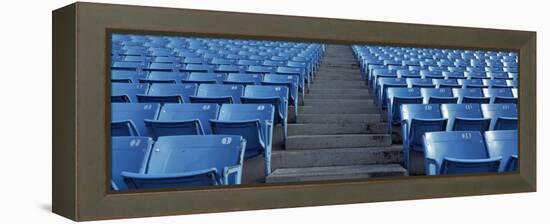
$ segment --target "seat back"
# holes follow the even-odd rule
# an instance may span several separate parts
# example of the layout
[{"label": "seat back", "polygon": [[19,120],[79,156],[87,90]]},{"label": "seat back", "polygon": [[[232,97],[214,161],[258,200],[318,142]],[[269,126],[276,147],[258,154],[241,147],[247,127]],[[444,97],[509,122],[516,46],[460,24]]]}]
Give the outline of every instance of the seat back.
[{"label": "seat back", "polygon": [[188,78],[188,75],[185,73],[176,72],[164,71],[151,71],[145,80],[140,80],[141,83],[180,83]]},{"label": "seat back", "polygon": [[517,130],[517,109],[516,104],[483,104],[481,105],[483,116],[486,118],[491,118],[491,123],[490,130]]},{"label": "seat back", "polygon": [[125,190],[127,187],[121,175],[122,171],[140,173],[144,173],[145,171],[153,142],[151,138],[145,137],[112,137],[111,142],[111,162],[112,160],[111,169],[111,177],[113,185],[111,187],[115,190]]},{"label": "seat back", "polygon": [[453,95],[459,99],[459,103],[479,103],[477,104],[486,103],[490,103],[490,99],[489,97],[485,97],[481,88],[453,88],[452,91],[453,91]]},{"label": "seat back", "polygon": [[485,119],[482,114],[480,104],[441,104],[441,110],[443,117],[448,119],[447,131],[478,131],[482,132],[488,130],[490,125],[490,119]]},{"label": "seat back", "polygon": [[427,132],[440,131],[445,131],[447,124],[447,120],[443,119],[439,105],[435,104],[403,104],[401,107],[401,119],[405,124],[401,126],[406,128],[403,131],[404,140],[410,144],[414,148],[422,147],[422,138],[423,134]]},{"label": "seat back", "polygon": [[[286,119],[288,110],[288,101],[289,91],[287,87],[283,86],[247,86],[245,89],[244,95],[241,99],[243,103],[262,104],[272,104],[275,108],[275,112],[277,119],[282,120]],[[274,98],[279,100],[273,101]]]},{"label": "seat back", "polygon": [[127,102],[134,103],[138,102],[137,96],[135,95],[142,94],[146,94],[148,90],[149,86],[148,84],[126,83],[111,83],[111,102],[114,103],[123,103]]},{"label": "seat back", "polygon": [[424,137],[424,143],[426,163],[426,175],[454,174],[496,172],[500,163],[500,158],[490,159],[482,137],[481,133],[477,131],[454,131],[450,132],[434,132],[426,133]]},{"label": "seat back", "polygon": [[[201,84],[198,89],[196,97],[190,97],[191,102],[196,103],[216,103],[220,104],[227,103],[240,103],[240,98],[243,94],[244,90],[242,85],[234,85],[212,84]],[[231,102],[226,101],[230,98]]]},{"label": "seat back", "polygon": [[133,178],[125,180],[130,188],[168,188],[194,186],[215,185],[219,184],[219,176],[223,176],[224,169],[227,167],[241,165],[243,161],[243,147],[244,141],[241,136],[221,135],[191,135],[187,136],[170,136],[160,137],[154,145],[151,153],[146,172],[148,178]]},{"label": "seat back", "polygon": [[484,133],[485,141],[486,146],[490,157],[503,157],[499,168],[499,172],[514,171],[517,169],[518,143],[518,130],[499,130],[497,131],[488,131]]},{"label": "seat back", "polygon": [[219,111],[219,105],[215,104],[210,104],[195,103],[191,104],[165,104],[161,110],[157,121],[151,122],[151,130],[155,139],[160,136],[187,135],[192,135],[203,134],[208,135],[212,133],[209,124],[209,119],[216,119]]},{"label": "seat back", "polygon": [[458,98],[454,97],[451,88],[421,88],[421,94],[424,99],[424,103],[427,104],[435,104],[452,103],[456,103],[458,102]]},{"label": "seat back", "polygon": [[229,73],[227,76],[226,80],[224,83],[228,82],[230,84],[247,84],[260,85],[262,81],[262,75],[260,74],[254,74],[236,73]]},{"label": "seat back", "polygon": [[409,88],[397,87],[387,88],[387,101],[389,104],[388,111],[391,112],[392,121],[397,122],[401,122],[401,114],[400,109],[402,104],[422,104],[422,99],[420,91],[420,88]]},{"label": "seat back", "polygon": [[195,95],[197,91],[198,85],[194,84],[168,83],[153,83],[149,89],[147,95],[138,95],[138,101],[145,103],[178,103],[189,102],[189,96]]},{"label": "seat back", "polygon": [[225,79],[226,79],[226,75],[221,73],[217,73],[197,72],[191,72],[189,75],[188,79],[183,82],[190,83],[196,83],[200,84],[204,83],[215,84],[222,84]]},{"label": "seat back", "polygon": [[435,88],[436,86],[430,78],[422,78],[424,79],[418,78],[407,78],[406,81],[409,88],[415,87],[422,88]]},{"label": "seat back", "polygon": [[[138,136],[151,136],[150,132],[146,126],[144,120],[146,119],[150,119],[152,120],[157,119],[160,109],[160,104],[152,103],[111,103],[111,122],[117,124],[125,124],[129,127],[132,126],[136,131]],[[115,136],[120,132],[115,133],[114,130],[110,135]],[[126,132],[131,133],[131,130]]]},{"label": "seat back", "polygon": [[129,83],[139,83],[140,78],[141,79],[145,79],[147,77],[147,73],[130,70],[111,70],[111,80],[114,84],[114,82]]}]

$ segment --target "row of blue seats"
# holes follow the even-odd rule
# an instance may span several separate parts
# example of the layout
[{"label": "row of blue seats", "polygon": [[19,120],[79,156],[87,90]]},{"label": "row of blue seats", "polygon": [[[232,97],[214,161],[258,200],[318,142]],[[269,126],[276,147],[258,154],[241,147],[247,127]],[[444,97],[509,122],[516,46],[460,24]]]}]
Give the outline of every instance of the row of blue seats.
[{"label": "row of blue seats", "polygon": [[271,171],[271,153],[273,134],[273,126],[275,119],[275,106],[268,104],[224,104],[220,106],[216,104],[167,104],[163,105],[151,103],[112,103],[111,136],[136,136],[151,137],[156,140],[166,136],[222,134],[242,136],[247,142],[244,158],[250,158],[259,155],[263,155],[265,159],[265,169],[266,177]]},{"label": "row of blue seats", "polygon": [[518,162],[518,134],[517,130],[506,130],[502,131],[488,131],[483,133],[475,131],[428,132],[423,136],[423,143],[425,151],[425,169],[427,175],[460,174],[473,174],[493,172],[508,172],[517,170]]},{"label": "row of blue seats", "polygon": [[172,188],[194,186],[225,185],[241,184],[243,161],[247,142],[243,137],[234,135],[188,135],[186,136],[171,136],[161,137],[156,140],[146,137],[112,137],[111,189],[118,190],[153,188]]},{"label": "row of blue seats", "polygon": [[[287,137],[288,105],[289,92],[287,87],[283,86],[261,86],[251,85],[244,87],[240,85],[206,84],[198,85],[194,84],[158,83],[148,84],[112,83],[111,103],[134,103],[138,102],[145,103],[151,103],[168,104],[175,103],[177,104],[191,102],[189,103],[237,104],[241,103],[248,104],[271,104],[275,109],[275,124],[282,124],[284,140]],[[296,104],[293,109],[297,112]],[[114,108],[112,112],[116,112]]]},{"label": "row of blue seats", "polygon": [[376,84],[377,79],[382,78],[411,78],[434,79],[473,79],[475,80],[480,79],[484,80],[488,79],[493,80],[517,80],[517,73],[506,72],[484,71],[436,71],[427,69],[417,70],[404,70],[398,69],[394,70],[385,68],[376,68],[371,71],[366,79],[370,85]]},{"label": "row of blue seats", "polygon": [[403,140],[404,163],[406,168],[410,171],[410,151],[424,152],[423,143],[423,135],[430,132],[447,131],[477,131],[481,132],[497,130],[517,130],[517,109],[516,104],[425,104],[402,104],[400,108],[400,116],[396,118],[401,121],[401,125]]}]

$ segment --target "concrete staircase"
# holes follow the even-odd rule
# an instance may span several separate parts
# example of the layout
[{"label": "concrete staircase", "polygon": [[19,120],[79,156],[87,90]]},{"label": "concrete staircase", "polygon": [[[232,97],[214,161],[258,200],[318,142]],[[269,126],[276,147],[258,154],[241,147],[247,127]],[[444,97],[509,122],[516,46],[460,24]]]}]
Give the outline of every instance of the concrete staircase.
[{"label": "concrete staircase", "polygon": [[272,163],[273,173],[264,180],[269,183],[353,179],[375,177],[400,176],[406,175],[406,171],[400,164],[402,160],[401,146],[392,146],[392,140],[391,135],[387,134],[387,124],[381,122],[381,116],[373,102],[372,97],[360,76],[358,65],[349,46],[328,45],[319,70],[304,100],[306,106],[301,106],[295,123],[291,123],[288,127],[289,135],[286,141],[286,150],[274,150],[272,157]]}]

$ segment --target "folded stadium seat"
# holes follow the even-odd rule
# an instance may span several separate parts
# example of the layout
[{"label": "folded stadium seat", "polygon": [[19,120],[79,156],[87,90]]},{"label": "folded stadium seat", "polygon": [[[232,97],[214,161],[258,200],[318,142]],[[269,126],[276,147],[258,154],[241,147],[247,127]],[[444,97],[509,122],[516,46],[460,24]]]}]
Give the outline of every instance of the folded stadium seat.
[{"label": "folded stadium seat", "polygon": [[485,97],[481,88],[453,88],[452,91],[453,91],[453,95],[458,98],[458,103],[469,103],[486,104],[490,103],[490,99],[489,97]]},{"label": "folded stadium seat", "polygon": [[180,83],[188,78],[188,74],[186,73],[175,72],[161,71],[153,71],[151,72],[150,72],[146,79],[140,79],[139,82],[142,83],[148,83],[152,84],[157,83]]},{"label": "folded stadium seat", "polygon": [[219,73],[241,73],[247,70],[245,66],[232,65],[228,65],[222,64],[223,65],[218,65],[218,66],[214,68],[214,72]]},{"label": "folded stadium seat", "polygon": [[458,60],[453,63],[455,65],[453,66],[460,67],[468,67],[470,65],[469,61],[463,60]]},{"label": "folded stadium seat", "polygon": [[[373,73],[375,69],[379,69],[388,70],[384,65],[380,64],[369,64],[366,66],[365,77],[362,78],[367,81],[367,85],[368,83],[370,86],[373,81]],[[375,62],[378,63],[379,63],[379,61]]]},{"label": "folded stadium seat", "polygon": [[302,94],[302,98],[303,100],[305,96],[306,86],[305,87],[306,78],[305,69],[301,68],[289,67],[277,67],[275,72],[276,74],[285,75],[294,75],[299,77],[299,81],[301,81],[298,83],[299,91],[301,90]]},{"label": "folded stadium seat", "polygon": [[402,79],[409,78],[421,78],[420,72],[419,71],[403,70],[397,70],[396,73],[399,78],[404,78]]},{"label": "folded stadium seat", "polygon": [[484,83],[482,79],[459,79],[457,80],[460,86],[461,84],[462,86],[462,88],[486,88],[489,86],[484,85]]},{"label": "folded stadium seat", "polygon": [[518,130],[501,130],[499,131],[488,131],[484,133],[485,143],[490,157],[502,157],[502,160],[499,169],[500,172],[508,172],[517,170],[518,154]]},{"label": "folded stadium seat", "polygon": [[370,79],[368,80],[370,81],[369,86],[373,87],[373,89],[375,89],[379,78],[396,78],[398,77],[396,72],[395,70],[391,70],[384,68],[382,69],[376,69],[372,70]]},{"label": "folded stadium seat", "polygon": [[210,62],[210,64],[217,65],[232,65],[236,64],[236,61],[228,59],[222,58],[213,58]]},{"label": "folded stadium seat", "polygon": [[283,128],[283,135],[285,142],[287,137],[288,129],[287,125],[288,115],[288,101],[289,91],[286,86],[251,86],[247,86],[245,89],[244,95],[241,99],[242,104],[272,104],[275,108],[275,124],[281,124]]},{"label": "folded stadium seat", "polygon": [[487,72],[488,77],[492,79],[511,79],[511,78],[507,72]]},{"label": "folded stadium seat", "polygon": [[415,88],[413,87],[422,88],[434,88],[437,86],[433,83],[432,79],[426,78],[428,79],[416,78],[407,78],[406,81],[409,88]]},{"label": "folded stadium seat", "polygon": [[504,71],[503,67],[485,67],[485,71],[488,72],[504,72]]},{"label": "folded stadium seat", "polygon": [[401,66],[402,64],[402,62],[398,60],[386,59],[388,60],[383,60],[383,64],[386,66],[392,65],[396,65]]},{"label": "folded stadium seat", "polygon": [[426,174],[431,176],[435,175],[485,173],[490,172],[498,172],[502,157],[490,157],[485,146],[481,133],[477,131],[452,131],[450,132],[432,132],[424,134],[425,164]]},{"label": "folded stadium seat", "polygon": [[206,62],[206,60],[204,58],[200,57],[185,57],[183,61],[183,63],[188,64],[205,64]]},{"label": "folded stadium seat", "polygon": [[420,70],[422,71],[420,71],[421,78],[425,79],[429,78],[430,79],[444,79],[443,73],[440,71]]},{"label": "folded stadium seat", "polygon": [[289,94],[288,98],[289,100],[289,104],[294,106],[294,110],[296,117],[298,114],[298,94],[299,96],[298,85],[299,81],[297,76],[291,75],[290,75],[265,74],[263,78],[262,85],[285,86],[289,89]]},{"label": "folded stadium seat", "polygon": [[183,80],[184,83],[208,84],[222,84],[223,82],[226,78],[226,74],[220,73],[197,72],[196,72],[191,72],[186,80]]},{"label": "folded stadium seat", "polygon": [[282,61],[282,62],[286,64],[282,65],[283,66],[294,68],[299,68],[304,70],[307,77],[306,80],[309,82],[313,82],[313,76],[314,74],[312,66],[309,62],[305,62],[287,61],[288,62]]},{"label": "folded stadium seat", "polygon": [[462,104],[441,104],[441,111],[443,118],[448,118],[447,131],[478,131],[483,132],[488,130],[492,119],[484,118],[481,109],[480,104],[471,104],[466,103]]},{"label": "folded stadium seat", "polygon": [[147,63],[151,62],[152,58],[147,56],[141,55],[139,56],[125,56],[119,61],[132,62],[136,62]]},{"label": "folded stadium seat", "polygon": [[374,90],[376,93],[377,97],[375,98],[375,102],[380,110],[384,109],[385,108],[387,103],[386,96],[387,89],[391,87],[407,87],[407,84],[405,79],[401,78],[380,78],[376,81],[378,82],[376,86],[377,86]]},{"label": "folded stadium seat", "polygon": [[276,69],[276,67],[264,66],[248,66],[247,70],[246,68],[246,73],[255,73],[264,74],[271,73],[275,73]]},{"label": "folded stadium seat", "polygon": [[447,79],[466,79],[464,72],[460,71],[450,72],[452,71],[443,71],[443,76]]},{"label": "folded stadium seat", "polygon": [[217,120],[210,120],[211,129],[214,134],[230,134],[243,136],[247,143],[245,153],[245,158],[251,158],[261,154],[264,156],[265,162],[265,176],[268,176],[271,172],[271,157],[273,125],[275,110],[273,106],[269,104],[224,104],[222,106]]},{"label": "folded stadium seat", "polygon": [[142,71],[143,68],[147,66],[147,64],[142,62],[132,62],[118,61],[114,61],[111,66],[111,70],[123,70],[138,71]]},{"label": "folded stadium seat", "polygon": [[516,104],[518,99],[514,97],[511,88],[507,87],[509,88],[495,88],[483,89],[483,92],[486,97],[490,97],[491,99],[491,103],[496,103],[494,104],[501,103],[512,103]]},{"label": "folded stadium seat", "polygon": [[174,57],[173,56],[169,57],[154,57],[154,60],[153,58],[152,62],[157,63],[164,63],[179,64],[183,63],[183,58],[178,57]]},{"label": "folded stadium seat", "polygon": [[454,66],[453,62],[447,59],[440,59],[437,63],[438,66],[441,67],[449,67]]},{"label": "folded stadium seat", "polygon": [[286,66],[286,61],[280,61],[268,60],[264,60],[262,61],[258,64],[253,64],[256,65],[270,66],[275,67],[282,66]]},{"label": "folded stadium seat", "polygon": [[467,71],[463,73],[465,74],[464,75],[469,79],[486,79],[490,77],[488,77],[486,72],[477,72]]},{"label": "folded stadium seat", "polygon": [[238,65],[245,66],[257,66],[261,65],[261,61],[257,60],[238,60],[236,64]]},{"label": "folded stadium seat", "polygon": [[229,73],[226,78],[227,79],[222,82],[225,84],[230,84],[251,85],[260,85],[262,81],[263,77],[261,74],[256,74],[236,73]]},{"label": "folded stadium seat", "polygon": [[114,83],[139,83],[140,78],[141,79],[145,79],[147,77],[147,73],[143,72],[134,71],[128,70],[111,70],[111,82]]},{"label": "folded stadium seat", "polygon": [[432,79],[432,81],[436,88],[462,88],[462,85],[458,84],[458,83],[457,79]]},{"label": "folded stadium seat", "polygon": [[490,88],[510,88],[507,83],[506,81],[511,81],[513,80],[497,79],[493,79],[491,80],[483,80],[483,84],[489,87]]},{"label": "folded stadium seat", "polygon": [[401,105],[406,104],[423,104],[423,99],[420,92],[420,88],[391,87],[386,90],[387,100],[386,98],[387,105],[387,109],[388,127],[389,133],[392,133],[392,128],[393,124],[399,124],[401,121]]},{"label": "folded stadium seat", "polygon": [[116,83],[111,83],[111,103],[129,103],[138,102],[137,94],[146,94],[148,90],[149,86],[148,84],[130,83],[118,83],[114,82]]},{"label": "folded stadium seat", "polygon": [[196,84],[165,83],[153,83],[150,87],[147,94],[138,94],[136,95],[139,102],[144,103],[162,103],[160,104],[169,103],[179,103],[190,102],[189,97],[195,95],[197,91],[198,85]]},{"label": "folded stadium seat", "polygon": [[146,119],[150,119],[152,120],[157,119],[160,109],[160,104],[152,103],[111,103],[111,136],[151,136],[150,130],[146,126],[144,120]]},{"label": "folded stadium seat", "polygon": [[453,96],[452,89],[450,88],[421,88],[421,94],[424,99],[424,101],[423,99],[424,104],[439,104],[452,103],[456,103],[458,102],[458,98]]},{"label": "folded stadium seat", "polygon": [[447,67],[440,67],[436,65],[434,66],[428,66],[428,70],[430,71],[439,72],[449,71],[447,69]]},{"label": "folded stadium seat", "polygon": [[186,64],[186,65],[181,67],[180,70],[184,72],[203,72],[207,73],[209,72],[213,72],[215,66],[211,65],[203,64]]},{"label": "folded stadium seat", "polygon": [[180,66],[181,66],[180,64],[166,63],[162,63],[152,62],[154,63],[150,63],[146,68],[145,66],[144,70],[151,71],[155,71],[174,72],[179,72]]},{"label": "folded stadium seat", "polygon": [[410,151],[413,150],[419,152],[423,152],[422,137],[424,133],[438,131],[444,131],[446,130],[448,119],[443,118],[438,104],[403,104],[401,107],[401,124],[403,140],[403,151],[405,168],[410,172]]},{"label": "folded stadium seat", "polygon": [[249,55],[247,59],[250,60],[257,60],[259,61],[268,60],[270,57],[263,55]]},{"label": "folded stadium seat", "polygon": [[241,180],[244,150],[246,142],[241,136],[225,135],[190,135],[186,136],[170,136],[160,137],[154,145],[145,172],[141,173],[129,172],[121,172],[129,189],[172,188],[196,186],[229,185],[240,184]]},{"label": "folded stadium seat", "polygon": [[214,103],[221,104],[230,103],[228,104],[235,103],[241,103],[239,98],[243,95],[244,89],[242,85],[235,85],[213,84],[200,84],[197,92],[196,96],[190,96],[190,101],[193,103]]},{"label": "folded stadium seat", "polygon": [[158,119],[154,120],[148,119],[143,120],[151,131],[153,139],[156,139],[161,136],[186,135],[208,135],[212,133],[209,123],[209,119],[216,119],[219,111],[219,105],[215,104],[210,104],[195,103],[191,104],[167,104],[163,105],[159,114]]},{"label": "folded stadium seat", "polygon": [[452,67],[447,67],[447,71],[454,73],[454,72],[459,73],[464,73],[466,71],[466,67],[454,67],[450,66]]},{"label": "folded stadium seat", "polygon": [[484,67],[466,67],[466,71],[469,72],[473,72],[484,73],[486,72]]},{"label": "folded stadium seat", "polygon": [[127,172],[142,173],[144,172],[151,152],[151,148],[154,142],[150,137],[135,137],[126,136],[122,137],[111,137],[111,162],[111,188],[114,190],[124,190],[128,189],[122,177],[121,173],[125,171]]},{"label": "folded stadium seat", "polygon": [[471,66],[474,67],[485,67],[487,66],[485,62],[485,61],[477,59],[472,59],[471,62]]},{"label": "folded stadium seat", "polygon": [[517,123],[518,117],[516,104],[482,104],[481,106],[482,112],[484,117],[492,119],[490,129],[488,130],[517,130]]}]

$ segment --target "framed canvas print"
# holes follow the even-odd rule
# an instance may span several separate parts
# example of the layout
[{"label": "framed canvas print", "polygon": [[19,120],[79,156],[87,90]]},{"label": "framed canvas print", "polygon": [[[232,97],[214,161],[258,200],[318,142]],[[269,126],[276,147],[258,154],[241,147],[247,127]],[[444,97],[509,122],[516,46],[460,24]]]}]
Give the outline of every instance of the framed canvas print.
[{"label": "framed canvas print", "polygon": [[524,192],[536,191],[536,36],[535,32],[331,19],[86,3],[76,3],[53,11],[53,212],[74,220],[91,220],[369,202]]}]

